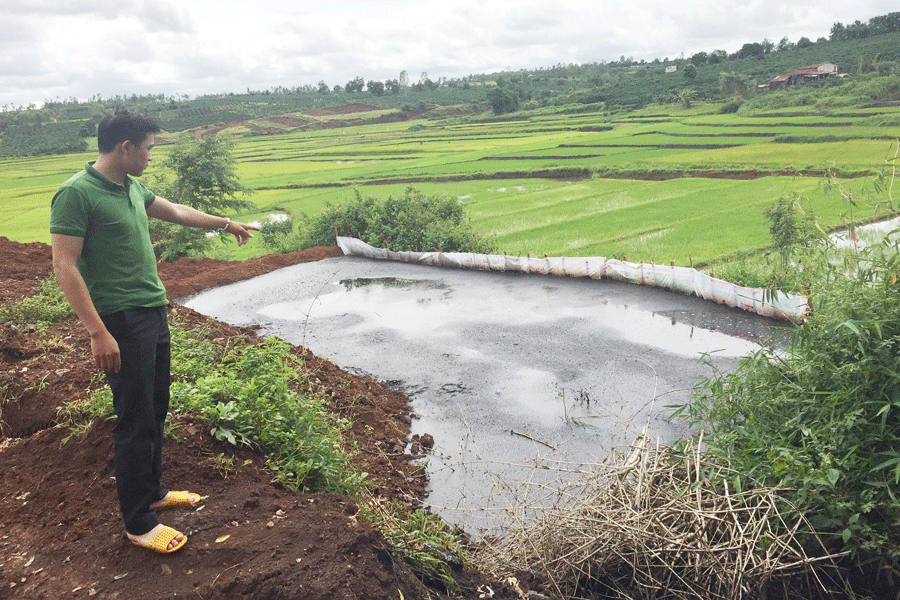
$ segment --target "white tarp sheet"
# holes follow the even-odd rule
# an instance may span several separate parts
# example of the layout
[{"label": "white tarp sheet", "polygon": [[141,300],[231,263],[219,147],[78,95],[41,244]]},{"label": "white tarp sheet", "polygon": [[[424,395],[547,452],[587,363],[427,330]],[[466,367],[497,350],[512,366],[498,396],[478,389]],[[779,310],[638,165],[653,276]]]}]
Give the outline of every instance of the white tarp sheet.
[{"label": "white tarp sheet", "polygon": [[516,256],[442,252],[396,252],[381,248],[376,248],[356,238],[337,237],[337,243],[345,255],[361,256],[368,258],[416,263],[444,267],[506,272],[536,273],[597,279],[605,278],[657,287],[695,296],[769,317],[794,320],[802,319],[808,309],[807,297],[800,295],[777,293],[761,288],[744,287],[715,278],[692,268],[628,262],[600,257],[556,257],[534,258]]}]

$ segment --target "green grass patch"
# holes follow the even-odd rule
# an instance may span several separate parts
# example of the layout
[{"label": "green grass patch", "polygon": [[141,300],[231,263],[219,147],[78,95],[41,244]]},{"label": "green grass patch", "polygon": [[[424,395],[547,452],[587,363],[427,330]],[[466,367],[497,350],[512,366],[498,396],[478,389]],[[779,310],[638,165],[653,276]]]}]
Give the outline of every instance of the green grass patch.
[{"label": "green grass patch", "polygon": [[0,320],[16,325],[33,325],[40,329],[46,328],[47,325],[61,321],[75,315],[57,282],[55,275],[51,274],[48,278],[40,281],[35,294],[14,302],[5,297],[0,304]]}]

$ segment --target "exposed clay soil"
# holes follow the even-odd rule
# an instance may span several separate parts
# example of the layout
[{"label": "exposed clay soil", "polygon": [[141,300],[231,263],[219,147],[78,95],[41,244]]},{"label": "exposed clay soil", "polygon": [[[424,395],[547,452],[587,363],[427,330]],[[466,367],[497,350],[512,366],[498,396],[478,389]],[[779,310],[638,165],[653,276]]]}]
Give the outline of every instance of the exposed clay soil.
[{"label": "exposed clay soil", "polygon": [[377,106],[358,103],[351,103],[319,109],[311,109],[304,112],[312,116],[326,116],[357,113],[384,110],[384,107]]},{"label": "exposed clay soil", "polygon": [[[294,493],[273,483],[262,456],[222,444],[210,437],[207,424],[193,415],[174,415],[174,436],[168,436],[164,454],[165,481],[173,489],[188,489],[203,494],[202,508],[161,513],[161,521],[188,534],[188,544],[174,555],[159,555],[130,545],[124,537],[113,480],[111,422],[95,421],[87,431],[63,443],[70,430],[57,426],[57,408],[104,384],[91,365],[89,339],[76,319],[70,319],[42,331],[0,323],[0,470],[0,598],[42,599],[81,598],[145,600],[180,597],[202,600],[294,599],[327,600],[346,599],[391,600],[451,596],[416,573],[390,547],[349,498],[328,494]],[[332,410],[353,420],[353,432],[378,495],[415,507],[424,494],[425,477],[406,453],[410,420],[408,397],[382,382],[350,374],[298,347],[317,383],[330,394]],[[317,248],[298,253],[265,257],[242,262],[185,259],[159,267],[171,299],[292,264],[341,254],[338,248]],[[17,300],[32,293],[38,282],[51,273],[51,253],[47,244],[18,244],[0,236],[0,298]],[[216,343],[243,344],[258,341],[254,331],[214,321],[184,307],[170,303],[169,311],[190,326],[205,323]],[[462,590],[451,597],[477,598],[482,576],[464,566],[456,574]],[[222,474],[212,460],[219,455],[234,458],[235,471]],[[500,597],[512,597],[504,586],[487,582]]]},{"label": "exposed clay soil", "polygon": [[271,116],[267,118],[267,120],[289,127],[301,127],[309,125],[314,122],[307,119],[303,119],[287,116]]}]

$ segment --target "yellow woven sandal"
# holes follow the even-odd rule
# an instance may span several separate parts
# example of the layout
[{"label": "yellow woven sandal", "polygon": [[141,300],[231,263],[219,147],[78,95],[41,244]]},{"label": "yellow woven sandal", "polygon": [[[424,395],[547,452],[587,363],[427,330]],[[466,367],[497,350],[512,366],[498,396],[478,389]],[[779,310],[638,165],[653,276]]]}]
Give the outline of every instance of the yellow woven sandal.
[{"label": "yellow woven sandal", "polygon": [[[166,526],[162,526],[155,534],[151,535],[152,531],[140,536],[134,536],[126,532],[126,536],[133,545],[155,551],[163,554],[172,553],[182,548],[187,543],[187,536],[185,536],[173,528]],[[183,536],[182,540],[173,547],[169,549],[169,545],[179,534]]]},{"label": "yellow woven sandal", "polygon": [[170,491],[164,498],[152,504],[150,508],[156,511],[182,507],[191,507],[195,506],[200,502],[201,498],[199,494],[183,491]]}]

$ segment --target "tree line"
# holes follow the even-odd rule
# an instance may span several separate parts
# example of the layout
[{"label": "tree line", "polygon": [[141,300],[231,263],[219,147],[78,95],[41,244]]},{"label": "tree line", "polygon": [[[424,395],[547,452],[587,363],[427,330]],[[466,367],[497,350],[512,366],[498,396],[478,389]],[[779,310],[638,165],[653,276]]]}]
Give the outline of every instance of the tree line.
[{"label": "tree line", "polygon": [[900,12],[893,12],[886,15],[874,17],[864,24],[858,19],[851,24],[845,25],[840,22],[835,22],[832,27],[830,33],[830,41],[843,41],[855,39],[863,39],[870,36],[900,31]]}]

